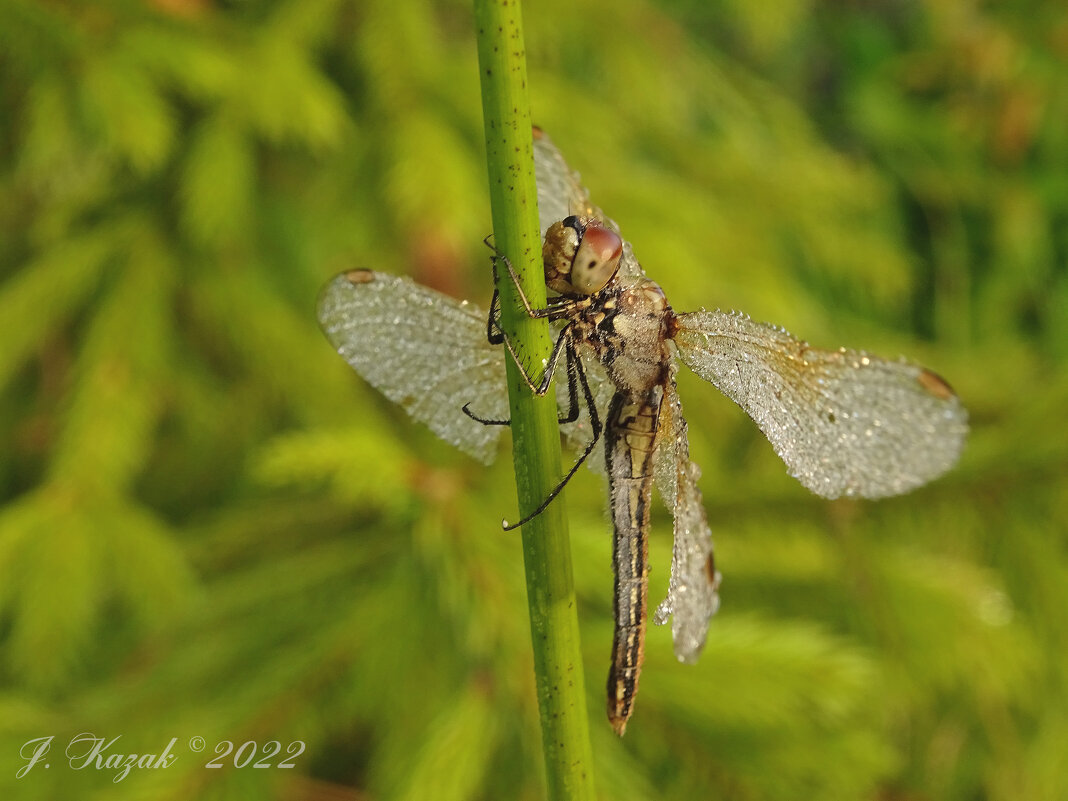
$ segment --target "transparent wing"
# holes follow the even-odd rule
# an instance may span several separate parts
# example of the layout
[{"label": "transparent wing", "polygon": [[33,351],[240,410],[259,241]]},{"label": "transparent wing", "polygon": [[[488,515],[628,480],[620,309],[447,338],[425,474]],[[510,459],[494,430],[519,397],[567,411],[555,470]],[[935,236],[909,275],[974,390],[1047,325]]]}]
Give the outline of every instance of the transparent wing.
[{"label": "transparent wing", "polygon": [[692,662],[696,660],[704,646],[710,619],[719,607],[718,586],[721,577],[715,569],[711,535],[697,482],[701,471],[689,458],[687,426],[676,390],[674,371],[667,384],[660,415],[660,433],[656,466],[658,491],[674,517],[674,545],[668,596],[659,606],[654,616],[654,622],[661,626],[671,616],[674,651],[679,661]]},{"label": "transparent wing", "polygon": [[404,278],[367,270],[355,270],[335,276],[323,289],[318,300],[318,317],[325,335],[347,362],[374,387],[405,409],[413,418],[428,425],[438,436],[487,464],[493,459],[502,426],[484,426],[460,411],[469,402],[473,412],[487,419],[506,419],[508,412],[502,348],[489,344],[486,335],[486,314],[471,304],[460,302]]},{"label": "transparent wing", "polygon": [[876,498],[904,493],[944,473],[958,460],[967,432],[967,414],[950,387],[934,373],[903,361],[891,362],[853,350],[823,351],[808,346],[778,327],[753,322],[746,314],[701,311],[677,316],[675,339],[682,361],[743,408],[765,434],[794,477],[814,493],[831,498],[843,495]]}]

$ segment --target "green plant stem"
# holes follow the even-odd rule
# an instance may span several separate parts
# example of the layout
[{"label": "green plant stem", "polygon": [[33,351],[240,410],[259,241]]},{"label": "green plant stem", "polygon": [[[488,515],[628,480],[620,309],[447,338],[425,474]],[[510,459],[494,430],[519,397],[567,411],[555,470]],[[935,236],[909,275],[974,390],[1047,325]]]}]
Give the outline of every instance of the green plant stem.
[{"label": "green plant stem", "polygon": [[[562,497],[522,528],[524,557],[536,679],[549,799],[594,799],[590,744],[568,530]],[[545,306],[545,289],[540,262],[541,251],[520,1],[516,0],[474,0],[495,245],[516,267],[525,295],[534,307]],[[519,509],[523,515],[535,509],[559,481],[561,463],[556,404],[552,392],[540,399],[533,395],[512,359],[508,359],[508,379]],[[497,271],[502,301],[502,326],[529,376],[540,376],[552,345],[546,321],[530,319],[523,311],[506,269]]]}]

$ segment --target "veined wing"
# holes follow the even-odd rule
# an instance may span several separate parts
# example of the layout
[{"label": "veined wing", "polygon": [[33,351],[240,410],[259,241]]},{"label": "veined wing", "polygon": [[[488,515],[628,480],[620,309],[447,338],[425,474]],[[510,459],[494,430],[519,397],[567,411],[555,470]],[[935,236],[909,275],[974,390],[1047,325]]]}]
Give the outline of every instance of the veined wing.
[{"label": "veined wing", "polygon": [[718,586],[721,578],[715,569],[711,536],[700,492],[697,485],[701,470],[689,458],[687,426],[675,385],[673,366],[671,378],[665,383],[665,395],[661,409],[660,434],[656,465],[657,486],[662,498],[674,516],[674,545],[668,596],[659,606],[654,616],[654,622],[661,626],[671,616],[674,651],[680,661],[693,663],[704,647],[710,619],[719,607]]},{"label": "veined wing", "polygon": [[338,275],[323,288],[318,301],[318,318],[328,339],[352,367],[372,385],[445,440],[487,464],[493,459],[502,426],[486,426],[464,415],[461,408],[469,402],[474,413],[489,419],[507,419],[508,412],[502,347],[489,344],[486,334],[486,314],[474,305],[456,300],[404,278],[367,270],[354,270]]},{"label": "veined wing", "polygon": [[[485,463],[493,461],[502,427],[484,425],[463,414],[462,407],[469,402],[471,411],[484,419],[508,419],[509,413],[505,382],[503,346],[491,345],[486,338],[486,314],[473,304],[460,302],[405,278],[367,270],[355,270],[337,275],[323,289],[318,300],[318,318],[329,341],[364,379],[443,439]],[[603,415],[615,390],[597,360],[588,354],[583,361],[595,402]],[[587,407],[580,390],[578,421],[560,425],[567,446],[582,452],[593,436]],[[557,404],[564,415],[568,405],[566,377],[562,373],[557,376]],[[603,456],[591,456],[593,468],[603,471]]]},{"label": "veined wing", "polygon": [[903,361],[891,362],[853,350],[827,351],[811,348],[778,327],[755,323],[745,314],[701,311],[677,316],[675,339],[682,361],[743,408],[765,434],[794,477],[814,493],[831,498],[843,495],[873,498],[901,494],[942,474],[957,461],[967,432],[967,415],[953,391],[937,374]]}]

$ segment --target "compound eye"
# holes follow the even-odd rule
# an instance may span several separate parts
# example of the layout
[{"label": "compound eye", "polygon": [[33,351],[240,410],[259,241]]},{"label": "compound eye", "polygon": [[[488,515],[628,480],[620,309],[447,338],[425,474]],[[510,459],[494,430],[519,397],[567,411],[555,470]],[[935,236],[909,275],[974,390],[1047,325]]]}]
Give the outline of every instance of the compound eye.
[{"label": "compound eye", "polygon": [[579,294],[588,295],[594,294],[604,288],[618,270],[622,251],[622,241],[618,234],[608,229],[592,225],[587,225],[572,262],[570,273],[570,283]]}]

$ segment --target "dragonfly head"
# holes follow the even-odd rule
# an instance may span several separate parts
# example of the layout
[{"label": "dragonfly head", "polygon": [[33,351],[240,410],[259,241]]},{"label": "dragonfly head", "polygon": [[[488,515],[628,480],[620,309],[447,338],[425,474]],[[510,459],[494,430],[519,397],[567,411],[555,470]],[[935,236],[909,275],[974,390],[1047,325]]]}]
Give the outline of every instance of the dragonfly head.
[{"label": "dragonfly head", "polygon": [[543,247],[543,257],[546,285],[563,296],[587,296],[592,295],[604,288],[618,270],[623,244],[618,234],[604,227],[599,220],[569,216],[562,221],[552,224],[547,230]]}]

